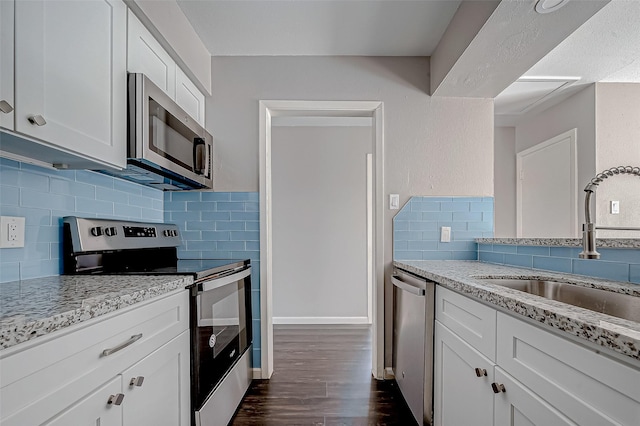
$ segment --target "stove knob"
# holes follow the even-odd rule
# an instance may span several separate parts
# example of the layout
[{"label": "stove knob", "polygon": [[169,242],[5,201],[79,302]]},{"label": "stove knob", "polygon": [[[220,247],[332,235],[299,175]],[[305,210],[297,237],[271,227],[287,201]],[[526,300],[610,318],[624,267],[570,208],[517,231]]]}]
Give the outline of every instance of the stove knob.
[{"label": "stove knob", "polygon": [[101,227],[92,227],[90,231],[93,236],[99,236],[103,235],[103,231]]},{"label": "stove knob", "polygon": [[176,237],[178,236],[178,232],[177,230],[173,230],[172,232],[172,236]]},{"label": "stove knob", "polygon": [[116,227],[108,227],[110,228],[105,228],[105,234],[108,236],[113,236],[117,235],[117,231]]}]

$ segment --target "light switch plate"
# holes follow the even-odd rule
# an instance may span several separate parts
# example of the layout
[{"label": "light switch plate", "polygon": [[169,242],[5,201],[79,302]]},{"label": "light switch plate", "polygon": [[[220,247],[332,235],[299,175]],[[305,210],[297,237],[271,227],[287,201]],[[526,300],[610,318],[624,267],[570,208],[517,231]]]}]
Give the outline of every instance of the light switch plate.
[{"label": "light switch plate", "polygon": [[441,227],[441,235],[440,242],[450,242],[451,240],[451,227]]},{"label": "light switch plate", "polygon": [[399,194],[390,194],[389,197],[389,209],[394,210],[400,209],[399,208]]},{"label": "light switch plate", "polygon": [[611,214],[619,214],[620,212],[620,202],[618,201],[611,201]]},{"label": "light switch plate", "polygon": [[25,217],[20,217],[2,216],[0,219],[0,248],[19,248],[24,247],[25,231]]}]

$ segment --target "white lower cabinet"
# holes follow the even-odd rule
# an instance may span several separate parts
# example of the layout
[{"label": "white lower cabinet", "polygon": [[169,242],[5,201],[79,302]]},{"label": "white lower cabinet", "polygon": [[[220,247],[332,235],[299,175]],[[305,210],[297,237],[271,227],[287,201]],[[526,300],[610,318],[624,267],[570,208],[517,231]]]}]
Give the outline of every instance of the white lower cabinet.
[{"label": "white lower cabinet", "polygon": [[493,422],[493,394],[490,390],[490,385],[494,380],[494,364],[466,343],[450,330],[436,320],[435,330],[434,360],[435,364],[434,397],[434,420],[436,425],[460,425],[491,426]]},{"label": "white lower cabinet", "polygon": [[567,418],[538,396],[507,374],[500,368],[496,366],[495,377],[496,382],[503,386],[506,392],[501,392],[495,396],[495,414],[494,425],[522,426],[556,426],[571,425],[576,426],[577,424]]},{"label": "white lower cabinet", "polygon": [[122,425],[122,408],[119,406],[106,404],[105,401],[112,395],[118,395],[121,390],[121,378],[117,377],[108,382],[53,418],[43,423],[43,426],[115,426]]},{"label": "white lower cabinet", "polygon": [[[485,425],[505,426],[514,425],[560,426],[565,425],[596,426],[640,426],[640,362],[630,359],[625,363],[602,353],[602,348],[586,343],[580,344],[513,316],[498,312],[492,317],[486,314],[480,315],[488,306],[437,285],[436,292],[436,307],[445,306],[445,311],[436,309],[434,369],[434,418],[436,426]],[[481,323],[484,333],[468,333]],[[448,310],[450,315],[442,315]]]},{"label": "white lower cabinet", "polygon": [[185,331],[181,335],[148,356],[127,370],[122,374],[123,396],[123,425],[171,426],[180,425],[188,426],[190,421],[189,399],[190,373],[189,332]]},{"label": "white lower cabinet", "polygon": [[0,351],[0,425],[5,426],[45,425],[50,426],[190,426],[190,349],[188,301],[188,290],[179,291],[117,311],[19,345]]}]

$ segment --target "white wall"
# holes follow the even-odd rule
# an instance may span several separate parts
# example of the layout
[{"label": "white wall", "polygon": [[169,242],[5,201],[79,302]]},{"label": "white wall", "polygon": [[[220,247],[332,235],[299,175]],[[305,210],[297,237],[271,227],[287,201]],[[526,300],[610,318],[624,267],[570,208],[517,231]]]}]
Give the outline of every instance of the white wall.
[{"label": "white wall", "polygon": [[273,241],[273,310],[274,322],[288,323],[367,322],[367,299],[366,170],[366,154],[372,152],[372,127],[272,127]]},{"label": "white wall", "polygon": [[494,206],[494,236],[497,238],[516,238],[516,146],[515,127],[496,127],[494,133],[494,189],[495,193]]},{"label": "white wall", "polygon": [[[429,58],[404,57],[212,57],[212,97],[207,99],[207,122],[214,135],[214,189],[220,191],[259,191],[258,100],[375,100],[384,102],[384,175],[385,193],[399,193],[402,205],[413,195],[493,196],[493,99],[429,97]],[[392,252],[392,219],[397,211],[386,210],[384,221],[385,233],[385,267],[387,278],[391,272]],[[386,365],[390,365],[391,321],[386,317],[385,329]],[[391,312],[392,288],[388,279],[385,288],[386,311]]]},{"label": "white wall", "polygon": [[596,167],[595,148],[596,135],[595,130],[595,85],[591,85],[564,101],[516,125],[516,153],[525,150],[574,128],[577,128],[578,185],[579,190],[578,209],[578,224],[584,223],[584,203],[582,190],[594,175]]},{"label": "white wall", "polygon": [[[595,95],[596,103],[596,168],[598,173],[612,167],[629,165],[640,167],[640,83],[597,83]],[[631,226],[640,227],[640,178],[626,175],[611,177],[600,184],[596,192],[596,224],[602,226]],[[598,231],[598,237],[619,237],[640,238],[638,231]],[[620,201],[620,215],[610,215],[609,202],[612,200]]]}]

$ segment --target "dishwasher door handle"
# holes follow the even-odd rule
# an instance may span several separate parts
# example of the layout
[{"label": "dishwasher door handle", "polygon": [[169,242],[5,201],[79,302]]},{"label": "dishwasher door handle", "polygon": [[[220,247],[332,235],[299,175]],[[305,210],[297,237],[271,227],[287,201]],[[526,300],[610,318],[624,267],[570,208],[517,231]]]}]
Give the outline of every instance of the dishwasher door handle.
[{"label": "dishwasher door handle", "polygon": [[[426,288],[425,288],[419,287],[410,283],[403,281],[400,276],[393,275],[391,278],[392,284],[400,289],[411,293],[420,296],[425,296]],[[426,282],[423,284],[426,286]]]}]

